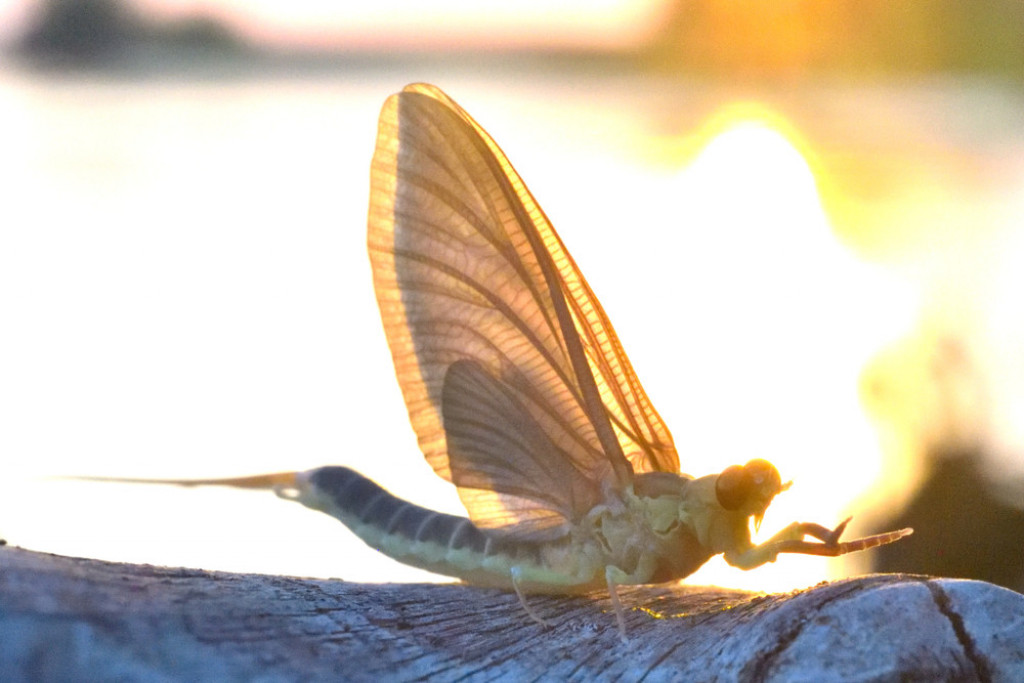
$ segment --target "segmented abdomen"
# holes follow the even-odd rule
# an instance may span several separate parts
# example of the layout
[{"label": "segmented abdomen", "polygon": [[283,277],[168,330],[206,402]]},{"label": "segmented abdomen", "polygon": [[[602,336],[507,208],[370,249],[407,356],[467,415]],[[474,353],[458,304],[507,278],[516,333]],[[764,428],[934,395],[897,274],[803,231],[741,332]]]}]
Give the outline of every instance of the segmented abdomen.
[{"label": "segmented abdomen", "polygon": [[310,472],[310,481],[319,491],[328,496],[333,505],[363,525],[370,526],[383,535],[395,536],[410,542],[422,542],[446,547],[451,550],[468,549],[473,552],[484,554],[488,540],[482,531],[465,518],[437,512],[412,504],[393,495],[365,476],[349,468],[334,466],[321,468]]},{"label": "segmented abdomen", "polygon": [[477,585],[511,587],[511,567],[518,567],[528,579],[535,577],[564,585],[566,580],[544,565],[541,544],[517,539],[480,529],[468,519],[427,509],[400,499],[360,473],[345,467],[329,466],[299,474],[299,502],[338,518],[369,546],[404,563],[442,574],[461,578]]}]

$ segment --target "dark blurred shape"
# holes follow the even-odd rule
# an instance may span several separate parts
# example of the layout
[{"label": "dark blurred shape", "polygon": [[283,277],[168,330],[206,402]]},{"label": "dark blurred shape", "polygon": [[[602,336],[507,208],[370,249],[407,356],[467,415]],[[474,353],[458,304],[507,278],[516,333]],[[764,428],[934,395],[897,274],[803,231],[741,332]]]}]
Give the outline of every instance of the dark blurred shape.
[{"label": "dark blurred shape", "polygon": [[995,495],[992,484],[985,478],[978,464],[984,460],[983,453],[967,451],[933,456],[931,470],[924,483],[906,509],[891,519],[878,523],[885,528],[913,527],[914,535],[898,544],[878,548],[872,554],[874,572],[912,572],[946,577],[980,579],[1024,593],[1024,509],[1007,501],[1024,501],[1024,481],[1008,485],[1007,500]]},{"label": "dark blurred shape", "polygon": [[1024,4],[1018,0],[931,0],[927,2],[894,2],[890,0],[777,0],[773,2],[751,2],[747,0],[675,0],[668,12],[658,35],[644,53],[647,65],[665,70],[752,77],[788,76],[837,72],[849,75],[909,75],[939,72],[983,73],[1024,79]]},{"label": "dark blurred shape", "polygon": [[881,353],[862,376],[862,398],[882,429],[888,428],[902,436],[896,441],[910,448],[910,457],[921,461],[925,476],[910,501],[890,518],[872,520],[882,528],[913,527],[914,535],[898,544],[879,548],[871,554],[874,571],[916,573],[983,580],[1024,593],[1024,479],[1010,477],[995,478],[983,468],[990,462],[986,434],[992,408],[983,377],[965,341],[957,336],[932,332],[924,325],[917,335]]},{"label": "dark blurred shape", "polygon": [[42,3],[38,16],[20,43],[20,52],[29,57],[58,63],[75,62],[105,62],[127,52],[133,42],[139,41],[144,31],[141,21],[118,0],[47,0]]},{"label": "dark blurred shape", "polygon": [[196,53],[229,55],[242,51],[245,46],[225,26],[206,16],[193,16],[178,21],[155,23],[144,20],[127,3],[120,0],[45,0],[29,28],[16,46],[15,53],[35,63],[67,68],[81,66],[88,67],[130,63],[155,58],[165,59],[175,54],[192,58]]},{"label": "dark blurred shape", "polygon": [[169,48],[175,47],[183,49],[235,51],[241,49],[242,45],[238,37],[223,24],[205,16],[192,16],[160,26],[160,30],[154,32],[154,39]]}]

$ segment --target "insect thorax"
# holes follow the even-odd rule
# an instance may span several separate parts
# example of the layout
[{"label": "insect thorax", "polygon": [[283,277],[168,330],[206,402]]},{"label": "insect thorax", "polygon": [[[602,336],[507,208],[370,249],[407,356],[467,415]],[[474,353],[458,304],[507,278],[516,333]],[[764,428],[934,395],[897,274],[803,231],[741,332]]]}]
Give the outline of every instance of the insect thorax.
[{"label": "insect thorax", "polygon": [[585,518],[574,535],[577,547],[582,556],[589,556],[596,565],[616,567],[631,577],[635,583],[657,583],[680,579],[692,573],[709,559],[713,553],[702,543],[694,529],[690,515],[693,499],[687,495],[688,506],[683,504],[682,490],[693,483],[690,479],[670,474],[674,482],[663,476],[656,487],[640,486],[643,495],[630,488],[624,494],[623,507],[597,506]]}]

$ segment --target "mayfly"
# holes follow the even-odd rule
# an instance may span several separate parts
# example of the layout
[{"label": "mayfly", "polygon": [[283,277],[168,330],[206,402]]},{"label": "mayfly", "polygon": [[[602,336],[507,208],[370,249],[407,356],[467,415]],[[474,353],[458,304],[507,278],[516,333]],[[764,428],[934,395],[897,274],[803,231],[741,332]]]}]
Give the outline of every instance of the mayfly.
[{"label": "mayfly", "polygon": [[698,479],[681,473],[672,435],[648,399],[602,307],[551,224],[497,144],[461,107],[435,86],[414,84],[388,99],[383,107],[372,165],[368,241],[376,293],[397,376],[420,447],[436,474],[455,485],[470,518],[442,514],[401,500],[350,468],[333,466],[306,471],[222,480],[166,482],[272,488],[285,496],[340,519],[365,543],[401,562],[478,585],[515,590],[529,616],[543,623],[524,597],[530,593],[568,593],[608,589],[621,633],[625,632],[616,585],[670,582],[686,577],[718,553],[732,566],[748,569],[773,561],[782,553],[836,556],[897,541],[912,531],[906,529],[840,542],[847,521],[832,529],[813,523],[793,523],[759,546],[750,539],[774,497],[788,488],[773,465],[759,458]]}]

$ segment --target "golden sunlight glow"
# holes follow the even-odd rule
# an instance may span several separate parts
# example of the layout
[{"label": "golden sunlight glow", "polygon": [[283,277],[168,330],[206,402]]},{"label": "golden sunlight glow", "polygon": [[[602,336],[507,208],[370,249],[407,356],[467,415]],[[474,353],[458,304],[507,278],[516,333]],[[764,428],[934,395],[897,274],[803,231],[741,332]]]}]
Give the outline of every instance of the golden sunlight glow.
[{"label": "golden sunlight glow", "polygon": [[[342,464],[355,467],[402,498],[446,512],[464,514],[451,486],[432,474],[416,447],[383,337],[365,251],[367,167],[382,84],[280,83],[230,89],[104,86],[94,104],[99,114],[84,117],[64,90],[10,111],[10,169],[52,164],[51,176],[9,173],[20,182],[5,208],[34,229],[21,231],[19,248],[0,257],[8,292],[33,292],[0,300],[6,321],[21,333],[0,338],[5,357],[14,358],[0,403],[11,419],[0,433],[2,452],[16,454],[0,485],[0,534],[12,543],[46,551],[126,561],[364,580],[424,580],[424,575],[369,550],[331,518],[256,493],[121,486],[44,479],[52,474],[170,477],[214,477]],[[795,485],[771,505],[760,531],[762,540],[796,519],[831,524],[868,507],[850,501],[875,485],[881,466],[877,439],[856,398],[860,372],[883,344],[901,334],[914,301],[839,244],[819,198],[814,156],[786,122],[758,105],[731,106],[701,128],[695,142],[655,140],[644,121],[604,115],[591,92],[563,109],[519,93],[489,101],[485,89],[473,107],[517,163],[602,299],[647,390],[674,433],[684,471],[702,476],[757,456],[772,460]],[[793,556],[752,572],[729,569],[719,557],[688,582],[785,591],[825,579],[822,560]],[[687,154],[685,167],[615,152],[657,148]],[[126,153],[123,130],[154,131],[138,137]],[[185,125],[167,127],[162,118],[170,106]],[[52,155],[53,140],[70,141],[67,156]],[[254,165],[251,149],[268,155]]]},{"label": "golden sunlight glow", "polygon": [[[680,445],[680,452],[699,455],[700,473],[712,472],[754,456],[772,460],[795,487],[775,500],[758,537],[763,541],[791,521],[812,517],[823,524],[834,524],[853,512],[854,499],[882,476],[882,458],[874,430],[857,402],[858,375],[880,347],[904,334],[916,302],[910,292],[850,254],[837,240],[822,205],[809,154],[785,122],[751,104],[728,108],[705,126],[702,144],[676,179],[677,202],[686,207],[687,223],[694,226],[688,248],[696,256],[682,268],[692,280],[683,285],[698,299],[683,311],[701,331],[686,342],[693,366],[684,373],[700,388],[683,414],[702,427],[676,427],[677,439],[696,439]],[[690,581],[777,591],[820,580],[820,564],[786,560],[745,575],[716,559]]]},{"label": "golden sunlight glow", "polygon": [[785,210],[786,217],[795,227],[809,227],[821,221],[821,207],[818,201],[814,177],[808,164],[798,150],[778,131],[760,121],[741,121],[712,139],[687,171],[708,201],[708,208],[713,211],[717,207],[735,202],[738,188],[743,191],[744,199],[736,208],[753,224],[760,222],[771,209]]}]

